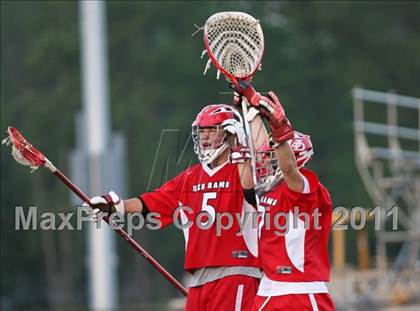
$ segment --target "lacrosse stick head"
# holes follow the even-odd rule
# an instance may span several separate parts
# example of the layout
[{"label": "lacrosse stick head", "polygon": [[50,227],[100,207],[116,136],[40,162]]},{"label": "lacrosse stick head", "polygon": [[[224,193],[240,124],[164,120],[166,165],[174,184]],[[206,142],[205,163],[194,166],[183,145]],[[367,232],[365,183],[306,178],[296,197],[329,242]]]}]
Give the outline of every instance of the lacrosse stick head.
[{"label": "lacrosse stick head", "polygon": [[10,125],[7,130],[8,136],[1,143],[7,145],[12,144],[12,155],[15,160],[20,164],[25,166],[29,166],[33,170],[37,169],[40,166],[44,166],[48,161],[46,157],[39,151],[31,145],[17,129]]},{"label": "lacrosse stick head", "polygon": [[[255,73],[260,67],[264,50],[264,39],[262,29],[258,20],[248,14],[241,12],[219,12],[209,17],[206,22],[204,28],[204,40],[206,49],[211,61],[220,72],[226,76],[231,82],[235,83],[239,80],[244,80],[249,81]],[[208,67],[206,66],[205,74]]]}]

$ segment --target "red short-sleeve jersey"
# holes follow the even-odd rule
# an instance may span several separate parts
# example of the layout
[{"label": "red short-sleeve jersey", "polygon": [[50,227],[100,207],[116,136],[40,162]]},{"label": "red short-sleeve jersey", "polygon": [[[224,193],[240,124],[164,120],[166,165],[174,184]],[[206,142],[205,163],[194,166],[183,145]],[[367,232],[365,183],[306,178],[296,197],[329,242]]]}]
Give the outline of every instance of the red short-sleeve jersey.
[{"label": "red short-sleeve jersey", "polygon": [[[160,220],[163,227],[175,221],[185,225],[190,221],[190,227],[184,229],[184,235],[186,242],[185,269],[189,271],[204,267],[227,266],[257,266],[257,231],[252,231],[256,237],[250,237],[245,235],[237,235],[240,230],[240,218],[245,209],[249,211],[250,206],[244,199],[238,168],[236,164],[226,163],[211,170],[207,165],[198,164],[189,168],[153,192],[142,194],[140,197],[147,206],[150,212],[155,212],[161,215]],[[219,235],[216,229],[216,221],[207,229],[198,228],[197,215],[203,210],[214,216],[217,213],[229,213],[233,219],[233,223],[230,229],[220,230]],[[179,206],[183,206],[182,213],[174,213]],[[200,223],[205,223],[208,218],[202,217]],[[227,219],[222,219],[222,224],[227,225]]]},{"label": "red short-sleeve jersey", "polygon": [[332,207],[330,196],[327,190],[319,181],[315,173],[303,168],[301,172],[309,182],[310,193],[298,193],[289,189],[285,181],[281,182],[269,192],[260,197],[260,203],[265,209],[264,225],[262,227],[259,247],[261,263],[263,271],[270,280],[286,282],[298,282],[329,281],[329,270],[328,243],[331,225]]}]

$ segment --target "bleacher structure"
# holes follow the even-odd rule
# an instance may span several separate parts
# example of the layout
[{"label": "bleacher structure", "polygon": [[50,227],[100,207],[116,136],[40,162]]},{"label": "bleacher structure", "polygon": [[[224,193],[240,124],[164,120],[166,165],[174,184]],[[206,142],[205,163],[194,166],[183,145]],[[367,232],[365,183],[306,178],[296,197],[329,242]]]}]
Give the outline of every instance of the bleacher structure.
[{"label": "bleacher structure", "polygon": [[375,234],[376,254],[374,268],[368,272],[360,274],[361,278],[353,284],[359,293],[355,295],[349,305],[357,306],[358,311],[364,306],[369,309],[376,309],[380,310],[391,306],[415,303],[419,303],[420,299],[420,128],[420,98],[399,95],[392,92],[387,93],[363,89],[356,87],[352,91],[354,114],[354,135],[356,167],[364,185],[375,206],[379,207],[379,218],[374,227]]}]

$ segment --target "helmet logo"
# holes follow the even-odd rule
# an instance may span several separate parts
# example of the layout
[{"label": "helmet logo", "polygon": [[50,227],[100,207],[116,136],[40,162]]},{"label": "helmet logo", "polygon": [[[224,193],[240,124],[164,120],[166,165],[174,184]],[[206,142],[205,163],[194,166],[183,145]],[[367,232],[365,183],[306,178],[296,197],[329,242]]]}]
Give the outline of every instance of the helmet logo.
[{"label": "helmet logo", "polygon": [[302,139],[296,139],[296,138],[292,140],[291,144],[291,148],[295,151],[304,151],[305,149],[305,145]]}]

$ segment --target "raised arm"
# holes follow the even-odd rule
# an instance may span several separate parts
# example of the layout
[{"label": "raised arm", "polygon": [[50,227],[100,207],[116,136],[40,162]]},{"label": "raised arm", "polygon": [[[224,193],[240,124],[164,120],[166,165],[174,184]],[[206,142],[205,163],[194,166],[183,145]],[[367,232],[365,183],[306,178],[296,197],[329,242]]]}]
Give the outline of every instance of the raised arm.
[{"label": "raised arm", "polygon": [[294,134],[292,126],[286,116],[283,108],[278,98],[274,92],[269,92],[268,97],[263,97],[259,104],[259,110],[262,116],[267,118],[270,126],[272,143],[275,150],[276,156],[285,181],[290,189],[297,192],[302,192],[304,188],[304,181],[302,176],[298,169],[294,154],[290,146],[287,141],[293,138]]},{"label": "raised arm", "polygon": [[[250,106],[247,112],[244,117],[246,122],[249,122],[251,132],[251,136],[254,149],[254,151],[258,149],[261,145],[268,142],[268,133],[261,117],[258,110],[254,107]],[[243,97],[239,94],[235,92],[233,100],[233,105],[241,109],[241,104]]]}]

